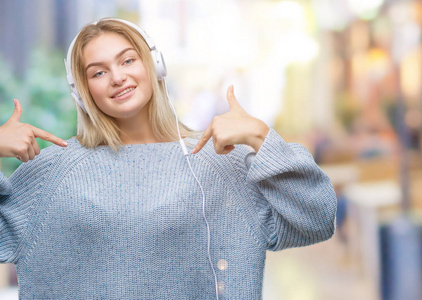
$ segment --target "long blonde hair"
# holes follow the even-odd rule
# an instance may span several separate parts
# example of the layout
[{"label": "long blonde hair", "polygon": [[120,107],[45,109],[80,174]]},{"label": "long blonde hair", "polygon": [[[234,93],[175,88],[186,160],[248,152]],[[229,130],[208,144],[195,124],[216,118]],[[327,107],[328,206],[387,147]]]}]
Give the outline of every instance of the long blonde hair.
[{"label": "long blonde hair", "polygon": [[[163,81],[158,81],[155,68],[149,48],[142,36],[135,29],[124,23],[113,19],[103,19],[94,24],[90,24],[84,27],[80,32],[75,42],[71,55],[71,67],[77,89],[79,94],[86,109],[86,112],[77,104],[77,133],[76,137],[83,146],[89,148],[94,148],[101,145],[107,145],[117,151],[122,144],[120,136],[120,131],[115,119],[107,115],[100,110],[95,103],[89,90],[88,85],[83,54],[84,49],[90,41],[105,33],[115,33],[120,35],[130,42],[140,57],[147,71],[152,88],[152,96],[149,102],[149,117],[154,135],[161,142],[171,142],[179,139],[176,123],[176,118],[173,112],[168,99]],[[189,137],[198,136],[197,132],[193,131],[179,121],[180,132],[182,137]]]}]

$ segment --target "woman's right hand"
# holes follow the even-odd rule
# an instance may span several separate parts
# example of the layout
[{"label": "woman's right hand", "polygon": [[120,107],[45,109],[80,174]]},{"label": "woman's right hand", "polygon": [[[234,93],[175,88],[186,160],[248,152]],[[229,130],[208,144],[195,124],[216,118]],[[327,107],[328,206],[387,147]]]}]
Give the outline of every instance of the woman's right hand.
[{"label": "woman's right hand", "polygon": [[65,148],[68,143],[52,134],[28,124],[22,123],[19,121],[22,114],[22,107],[20,103],[17,99],[14,99],[15,109],[12,115],[7,122],[0,127],[0,157],[15,157],[24,162],[32,160],[41,152],[38,144],[35,138],[40,138]]}]

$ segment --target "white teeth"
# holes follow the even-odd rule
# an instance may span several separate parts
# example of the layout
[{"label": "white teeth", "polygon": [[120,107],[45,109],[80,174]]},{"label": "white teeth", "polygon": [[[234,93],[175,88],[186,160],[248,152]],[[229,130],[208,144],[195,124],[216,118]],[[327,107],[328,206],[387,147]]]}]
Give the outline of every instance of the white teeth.
[{"label": "white teeth", "polygon": [[114,96],[113,98],[119,97],[125,94],[126,93],[127,93],[135,89],[136,88],[130,87],[132,88],[128,88],[123,91],[120,93]]}]

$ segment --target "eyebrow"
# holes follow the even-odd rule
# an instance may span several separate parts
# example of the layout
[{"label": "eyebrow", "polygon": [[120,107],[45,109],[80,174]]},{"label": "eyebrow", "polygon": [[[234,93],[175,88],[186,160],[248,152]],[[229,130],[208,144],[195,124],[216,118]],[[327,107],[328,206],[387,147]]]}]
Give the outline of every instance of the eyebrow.
[{"label": "eyebrow", "polygon": [[[119,52],[115,57],[115,59],[119,58],[121,56],[125,53],[130,50],[135,50],[134,48],[128,47],[130,48],[126,48]],[[94,62],[89,64],[88,64],[86,68],[85,69],[86,72],[90,67],[95,66],[100,66],[104,64],[103,62]]]}]

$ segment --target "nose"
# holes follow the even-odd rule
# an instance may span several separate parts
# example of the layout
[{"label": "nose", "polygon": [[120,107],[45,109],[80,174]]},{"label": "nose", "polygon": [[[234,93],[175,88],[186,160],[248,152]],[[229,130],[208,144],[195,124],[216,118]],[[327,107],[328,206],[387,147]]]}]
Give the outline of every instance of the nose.
[{"label": "nose", "polygon": [[127,75],[123,72],[120,70],[116,69],[111,71],[111,85],[113,86],[117,86],[121,85],[126,81],[127,77]]}]

